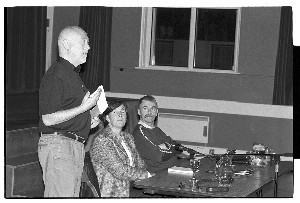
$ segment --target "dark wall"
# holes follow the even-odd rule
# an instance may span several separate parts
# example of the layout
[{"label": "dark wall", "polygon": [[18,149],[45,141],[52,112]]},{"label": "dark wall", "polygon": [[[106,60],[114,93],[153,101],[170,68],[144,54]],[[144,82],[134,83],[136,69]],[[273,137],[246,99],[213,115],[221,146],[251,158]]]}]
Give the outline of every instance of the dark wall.
[{"label": "dark wall", "polygon": [[140,36],[141,26],[141,15],[142,9],[134,7],[123,8],[113,7],[112,26],[112,35],[111,42],[112,40],[111,53],[111,67],[138,67],[139,57]]},{"label": "dark wall", "polygon": [[293,152],[293,119],[272,118],[253,116],[238,115],[222,114],[213,114],[210,116],[212,125],[211,132],[211,139],[209,143],[210,146],[229,147],[234,147],[240,149],[251,150],[252,144],[255,142],[259,141],[264,143],[276,152],[279,153]]},{"label": "dark wall", "polygon": [[152,70],[143,70],[123,69],[123,71],[119,69],[111,69],[111,91],[114,92],[140,94],[151,94],[161,96],[184,97],[191,98],[236,101],[250,103],[270,104],[272,102],[273,78],[258,76],[252,76],[232,74],[201,73],[187,72],[158,71]]},{"label": "dark wall", "polygon": [[141,8],[114,8],[113,16],[112,45],[111,60],[112,60],[111,83],[111,91],[115,92],[140,94],[149,93],[156,95],[165,96],[187,97],[194,98],[224,100],[254,103],[268,104],[272,104],[275,67],[279,33],[280,11],[280,7],[253,8],[242,8],[239,55],[238,62],[239,74],[202,73],[192,72],[159,71],[147,70],[137,70],[133,68],[138,67],[141,23]]},{"label": "dark wall", "polygon": [[242,8],[241,24],[241,28],[239,56],[239,71],[244,74],[250,77],[257,76],[263,76],[268,77],[273,80],[275,73],[275,69],[279,35],[280,17],[281,12],[280,7],[272,7],[254,8],[249,7],[245,8]]}]

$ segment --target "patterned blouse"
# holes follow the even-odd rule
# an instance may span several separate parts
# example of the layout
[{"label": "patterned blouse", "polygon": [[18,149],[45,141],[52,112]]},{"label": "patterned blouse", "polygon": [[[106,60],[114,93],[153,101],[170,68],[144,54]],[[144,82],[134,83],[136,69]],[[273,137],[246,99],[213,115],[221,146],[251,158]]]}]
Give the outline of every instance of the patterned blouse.
[{"label": "patterned blouse", "polygon": [[[107,127],[100,131],[96,137],[91,147],[90,152],[91,159],[99,184],[101,195],[101,197],[129,197],[130,181],[134,181],[140,179],[146,178],[147,174],[145,162],[141,158],[135,146],[133,137],[129,133],[122,131],[119,137],[113,132],[109,126]],[[125,142],[130,153],[127,153],[122,145],[121,140]],[[128,157],[131,153],[132,162],[130,166],[130,158]]]}]

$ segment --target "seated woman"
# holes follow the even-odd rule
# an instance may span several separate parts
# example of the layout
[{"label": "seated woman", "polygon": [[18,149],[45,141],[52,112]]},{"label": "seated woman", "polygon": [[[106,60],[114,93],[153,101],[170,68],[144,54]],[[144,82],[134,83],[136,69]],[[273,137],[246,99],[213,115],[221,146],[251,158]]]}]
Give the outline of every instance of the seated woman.
[{"label": "seated woman", "polygon": [[103,114],[106,127],[97,134],[90,149],[90,154],[94,169],[97,175],[101,196],[102,197],[129,197],[130,181],[132,181],[147,178],[148,174],[146,170],[146,166],[136,149],[132,135],[122,130],[122,129],[126,123],[127,117],[126,115],[127,111],[126,106],[124,103],[116,101],[108,102],[108,107]]}]

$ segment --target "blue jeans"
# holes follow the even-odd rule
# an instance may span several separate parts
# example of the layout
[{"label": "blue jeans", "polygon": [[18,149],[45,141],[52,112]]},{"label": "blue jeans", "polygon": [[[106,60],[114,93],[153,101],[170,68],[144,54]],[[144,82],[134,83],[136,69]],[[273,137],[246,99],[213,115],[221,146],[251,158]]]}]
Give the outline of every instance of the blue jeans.
[{"label": "blue jeans", "polygon": [[45,188],[44,197],[79,197],[80,188],[83,169],[85,152],[84,151],[84,144],[63,136],[52,134],[42,134],[39,141],[38,148],[39,161],[43,171],[43,177]]}]

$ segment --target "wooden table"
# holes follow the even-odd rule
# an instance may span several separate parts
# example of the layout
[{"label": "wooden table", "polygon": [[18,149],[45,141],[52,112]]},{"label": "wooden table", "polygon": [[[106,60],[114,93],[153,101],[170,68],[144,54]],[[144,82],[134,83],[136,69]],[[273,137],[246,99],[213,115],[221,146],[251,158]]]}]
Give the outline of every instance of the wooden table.
[{"label": "wooden table", "polygon": [[[262,187],[274,181],[275,173],[275,164],[263,167],[254,167],[254,173],[249,176],[235,176],[234,181],[229,187],[229,192],[206,192],[206,187],[215,187],[219,185],[215,178],[214,174],[208,173],[206,172],[207,167],[203,170],[199,171],[196,176],[199,181],[200,189],[196,191],[192,191],[190,188],[186,187],[188,189],[180,189],[179,186],[180,182],[185,183],[188,185],[190,184],[189,180],[192,178],[192,174],[169,173],[163,176],[155,176],[139,181],[135,182],[135,187],[144,189],[144,191],[147,190],[147,193],[163,195],[168,195],[178,197],[246,197],[252,193],[256,191],[258,196],[262,196]],[[291,170],[293,167],[293,162],[283,161],[279,163],[279,168],[278,175],[280,175]],[[237,167],[249,167],[244,165],[236,166]]]}]

